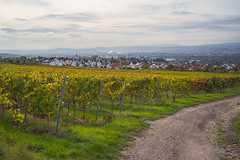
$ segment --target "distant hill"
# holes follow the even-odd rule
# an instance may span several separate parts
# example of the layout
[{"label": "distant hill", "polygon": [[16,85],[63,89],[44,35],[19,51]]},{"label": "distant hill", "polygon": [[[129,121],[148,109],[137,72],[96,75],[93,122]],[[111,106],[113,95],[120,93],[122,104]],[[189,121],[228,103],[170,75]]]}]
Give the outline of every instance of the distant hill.
[{"label": "distant hill", "polygon": [[0,58],[3,57],[4,58],[11,57],[15,58],[13,57],[21,57],[21,55],[12,54],[6,53],[1,53],[1,50],[0,53]]},{"label": "distant hill", "polygon": [[28,56],[44,56],[48,57],[57,56],[75,56],[76,54],[79,56],[104,55],[110,51],[112,50],[115,52],[119,52],[124,54],[131,53],[142,54],[146,55],[152,53],[154,53],[154,55],[159,54],[169,53],[180,54],[184,53],[185,54],[236,54],[240,54],[240,42],[238,43],[233,43],[211,44],[204,45],[186,46],[180,46],[176,45],[166,46],[143,46],[111,47],[105,47],[89,48],[81,49],[63,48],[44,50],[0,50],[0,53],[8,53],[15,56],[19,55]]},{"label": "distant hill", "polygon": [[170,53],[207,53],[211,54],[215,53],[236,54],[240,54],[240,43],[225,43],[223,44],[210,44],[206,45],[188,46],[184,46],[168,48],[163,48],[164,51]]}]

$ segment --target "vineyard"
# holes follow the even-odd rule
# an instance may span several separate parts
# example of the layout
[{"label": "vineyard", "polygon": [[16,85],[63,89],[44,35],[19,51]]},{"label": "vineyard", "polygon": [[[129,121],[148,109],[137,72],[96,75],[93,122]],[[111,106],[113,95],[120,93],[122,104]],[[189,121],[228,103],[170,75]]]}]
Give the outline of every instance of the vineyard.
[{"label": "vineyard", "polygon": [[[82,126],[94,123],[102,125],[110,124],[117,120],[117,115],[128,116],[139,118],[143,114],[146,119],[151,119],[158,118],[162,111],[160,106],[170,101],[174,101],[179,98],[188,97],[192,95],[210,93],[223,92],[228,88],[240,87],[240,75],[236,74],[199,73],[187,72],[175,72],[144,70],[111,70],[97,69],[53,67],[43,66],[22,66],[2,64],[0,71],[0,96],[1,118],[9,113],[17,124],[25,123],[29,118],[34,121],[41,118],[49,123],[55,122],[56,126],[60,123],[60,128],[79,125]],[[156,116],[152,118],[148,115],[147,111],[156,111]],[[174,108],[168,108],[169,111],[178,109]]]},{"label": "vineyard", "polygon": [[[214,92],[239,85],[240,81],[240,76],[228,74],[224,75],[216,74],[194,74],[175,72],[168,74],[168,72],[150,72],[150,74],[145,71],[143,72],[118,71],[90,70],[83,70],[59,68],[47,67],[33,67],[6,65],[3,65],[1,71],[0,78],[1,103],[2,115],[6,109],[7,110],[13,113],[17,121],[22,122],[27,115],[27,113],[35,116],[43,116],[48,119],[54,118],[57,116],[59,105],[61,92],[63,85],[63,80],[66,75],[67,78],[65,92],[63,99],[63,108],[68,108],[68,115],[70,110],[74,110],[74,120],[75,118],[75,110],[83,110],[83,119],[85,119],[85,112],[95,107],[96,109],[95,103],[99,97],[100,85],[102,81],[101,101],[112,102],[112,114],[115,103],[120,104],[124,95],[125,102],[129,102],[132,104],[134,99],[139,105],[146,100],[153,102],[164,96],[168,98],[190,93],[192,91]],[[123,92],[126,87],[126,92],[123,96]]]}]

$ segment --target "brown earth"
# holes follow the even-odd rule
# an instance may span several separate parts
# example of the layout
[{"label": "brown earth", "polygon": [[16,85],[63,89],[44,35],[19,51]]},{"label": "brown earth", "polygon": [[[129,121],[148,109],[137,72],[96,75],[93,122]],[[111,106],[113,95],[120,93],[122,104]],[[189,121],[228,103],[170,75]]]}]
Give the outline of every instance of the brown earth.
[{"label": "brown earth", "polygon": [[135,137],[135,140],[131,146],[126,148],[122,151],[123,155],[120,159],[123,160],[219,160],[221,156],[240,160],[240,148],[239,141],[236,137],[236,133],[234,131],[233,123],[236,116],[240,114],[240,105],[236,105],[240,100],[240,95],[232,98],[214,102],[198,105],[193,107],[185,108],[173,115],[153,121],[147,121],[150,125],[150,129],[143,131],[140,137]]}]

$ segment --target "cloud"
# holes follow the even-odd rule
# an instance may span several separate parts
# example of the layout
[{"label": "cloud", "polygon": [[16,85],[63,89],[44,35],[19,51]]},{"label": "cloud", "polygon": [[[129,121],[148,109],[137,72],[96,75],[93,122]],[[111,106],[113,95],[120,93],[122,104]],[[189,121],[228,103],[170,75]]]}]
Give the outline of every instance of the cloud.
[{"label": "cloud", "polygon": [[101,19],[102,17],[96,14],[88,13],[75,13],[71,14],[49,14],[36,18],[37,19],[43,20],[54,19],[58,19],[70,21],[78,21],[93,22]]},{"label": "cloud", "polygon": [[172,15],[194,15],[194,13],[186,11],[175,11],[170,13],[174,14]]},{"label": "cloud", "polygon": [[239,37],[240,33],[240,13],[238,8],[239,0],[224,1],[216,0],[210,1],[204,0],[200,1],[186,0],[147,0],[134,0],[130,1],[124,0],[120,1],[116,0],[98,0],[82,1],[72,0],[68,1],[46,0],[0,0],[0,2],[3,6],[0,12],[0,38],[3,39],[8,36],[12,38],[7,41],[3,47],[7,47],[7,42],[13,46],[18,44],[12,42],[14,38],[19,39],[19,43],[27,38],[26,46],[31,46],[31,38],[36,40],[39,39],[45,44],[44,38],[49,39],[49,45],[54,43],[51,38],[56,39],[62,42],[60,46],[70,44],[76,46],[80,44],[97,45],[95,44],[108,45],[118,45],[118,43],[140,44],[161,43],[161,42],[172,43],[172,41],[182,43],[204,42],[200,40],[206,39],[206,43],[210,43],[214,38],[217,42],[221,36],[223,39],[229,37]]},{"label": "cloud", "polygon": [[59,30],[48,28],[32,28],[22,29],[6,28],[1,28],[0,30],[10,33],[50,33],[48,32],[56,33],[61,31]]},{"label": "cloud", "polygon": [[179,26],[179,28],[186,29],[193,29],[210,30],[220,30],[224,31],[233,30],[240,31],[240,26],[239,28],[240,22],[240,17],[235,17],[231,18],[225,18],[212,20],[200,22],[187,22]]},{"label": "cloud", "polygon": [[155,32],[159,32],[172,31],[176,32],[183,31],[202,30],[210,30],[229,31],[235,31],[240,32],[240,17],[238,16],[234,16],[236,17],[221,18],[210,20],[201,21],[187,20],[177,23],[163,23],[165,22],[159,23],[146,24],[124,25],[118,25],[114,27],[117,28],[123,28],[127,29],[129,28],[133,28],[136,30],[140,30],[145,29],[147,33],[148,32],[150,31]]},{"label": "cloud", "polygon": [[146,28],[150,26],[151,25],[148,25],[144,24],[146,25],[140,24],[138,25],[117,25],[113,27],[118,28]]},{"label": "cloud", "polygon": [[136,10],[145,11],[149,11],[154,12],[160,10],[162,8],[164,8],[164,6],[156,5],[148,4],[144,4],[146,5],[136,5],[131,7],[138,9]]},{"label": "cloud", "polygon": [[79,36],[82,33],[88,33],[103,34],[112,33],[114,32],[106,31],[94,30],[83,28],[77,25],[74,25],[59,29],[47,28],[35,27],[37,28],[25,28],[21,29],[17,28],[0,28],[0,31],[3,31],[7,33],[8,34],[15,35],[15,37],[18,32],[22,37],[22,34],[25,34],[26,37],[28,35],[24,33],[41,34],[45,34],[49,33],[70,35],[72,38],[75,35]]},{"label": "cloud", "polygon": [[55,19],[61,20],[79,22],[79,21],[82,22],[96,22],[104,18],[102,17],[104,16],[96,15],[98,14],[86,13],[74,13],[70,14],[49,14],[37,17],[38,18],[14,18],[14,20],[19,21],[30,21],[35,20],[33,21],[46,20],[54,20],[52,19],[57,20]]},{"label": "cloud", "polygon": [[31,6],[37,6],[35,7],[39,6],[37,7],[42,6],[48,6],[49,4],[49,3],[43,0],[3,0],[4,3],[9,4],[17,4]]},{"label": "cloud", "polygon": [[[0,32],[1,31],[5,32],[8,36],[21,37],[25,38],[31,36],[37,37],[40,36],[53,35],[58,36],[56,35],[74,38],[79,38],[81,35],[81,37],[91,35],[91,36],[96,35],[100,36],[115,35],[121,35],[136,36],[149,35],[153,35],[152,33],[140,31],[139,30],[125,29],[121,30],[117,29],[106,30],[92,29],[84,28],[77,25],[75,26],[71,26],[59,29],[47,28],[25,28],[21,29],[13,28],[0,28]],[[33,36],[36,35],[38,36]]]},{"label": "cloud", "polygon": [[15,18],[16,21],[29,21],[31,19],[21,18]]},{"label": "cloud", "polygon": [[170,8],[175,9],[180,9],[189,7],[190,4],[186,2],[174,2],[169,4]]}]

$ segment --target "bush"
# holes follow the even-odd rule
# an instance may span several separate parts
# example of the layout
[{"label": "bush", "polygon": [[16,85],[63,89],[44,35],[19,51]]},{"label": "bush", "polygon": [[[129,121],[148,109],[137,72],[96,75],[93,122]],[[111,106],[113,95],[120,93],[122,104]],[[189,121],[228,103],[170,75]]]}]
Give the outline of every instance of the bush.
[{"label": "bush", "polygon": [[237,133],[238,138],[240,139],[240,115],[239,115],[236,120],[235,122],[235,126]]}]

